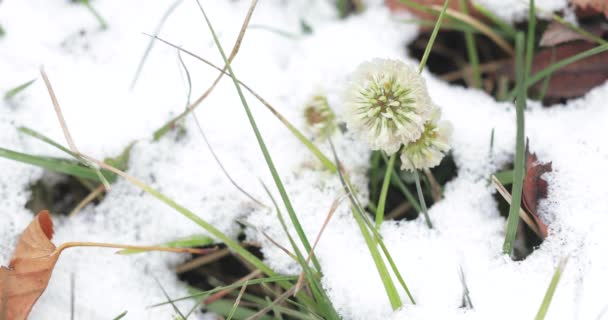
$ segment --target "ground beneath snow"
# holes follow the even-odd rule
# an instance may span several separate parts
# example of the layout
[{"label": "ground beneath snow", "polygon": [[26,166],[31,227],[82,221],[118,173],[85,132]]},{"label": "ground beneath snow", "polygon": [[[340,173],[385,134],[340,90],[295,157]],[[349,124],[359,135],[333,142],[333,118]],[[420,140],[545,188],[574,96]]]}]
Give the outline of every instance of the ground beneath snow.
[{"label": "ground beneath snow", "polygon": [[[600,86],[581,99],[545,110],[532,102],[526,116],[526,133],[541,162],[553,161],[553,172],[545,175],[549,183],[549,195],[539,209],[551,224],[550,236],[524,261],[514,262],[500,254],[506,221],[499,215],[488,176],[514,157],[515,111],[511,103],[498,103],[480,91],[452,87],[425,73],[431,96],[454,126],[453,154],[459,175],[446,185],[445,198],[429,211],[437,230],[429,231],[422,220],[384,223],[381,233],[418,303],[393,314],[377,273],[346,202],[341,205],[316,250],[325,274],[323,281],[336,308],[345,319],[514,319],[534,317],[558,261],[565,256],[571,257],[550,308],[548,319],[601,319],[607,305],[602,284],[608,283],[608,238],[608,198],[605,191],[608,125],[608,85]],[[136,141],[128,172],[157,188],[233,237],[238,233],[237,219],[246,220],[287,246],[287,241],[273,213],[261,208],[239,193],[220,171],[189,117],[184,138],[176,139],[175,135],[153,143],[151,133],[184,108],[187,92],[175,49],[156,43],[134,90],[128,88],[149,39],[141,32],[152,33],[170,2],[96,0],[94,4],[111,26],[107,31],[99,31],[95,20],[83,7],[67,2],[7,0],[0,5],[0,21],[7,34],[0,41],[0,92],[37,77],[40,64],[46,67],[75,140],[82,152],[100,158],[118,154],[129,142]],[[233,66],[237,75],[299,127],[304,127],[303,105],[310,96],[322,89],[340,118],[340,95],[349,73],[362,61],[377,57],[407,59],[405,45],[416,36],[415,26],[401,24],[378,4],[371,4],[366,12],[341,22],[326,1],[261,1],[251,22],[298,34],[301,18],[313,27],[314,34],[290,38],[259,28],[250,28]],[[30,319],[62,319],[70,315],[70,277],[75,276],[76,319],[109,319],[128,309],[130,319],[167,319],[172,313],[171,307],[144,308],[165,298],[153,278],[157,277],[173,298],[187,293],[185,284],[178,282],[171,268],[186,258],[182,255],[155,253],[121,257],[100,249],[72,249],[62,254],[49,286],[34,309]],[[195,224],[125,181],[118,181],[100,206],[88,207],[75,218],[59,218],[54,243],[77,240],[153,244],[204,232]],[[264,106],[247,97],[309,238],[315,237],[333,201],[343,193],[337,178],[326,171]],[[222,163],[243,188],[269,203],[257,179],[274,186],[232,84],[225,79],[196,112]],[[0,147],[31,153],[61,156],[58,151],[18,133],[17,126],[29,126],[59,141],[64,141],[47,93],[40,79],[12,102],[0,101]],[[34,216],[23,207],[28,198],[28,186],[41,177],[43,170],[0,158],[0,264],[7,264],[18,235]],[[219,64],[221,60],[194,1],[184,1],[168,20],[160,36]],[[249,2],[216,1],[204,1],[225,48],[233,44]],[[347,132],[334,137],[340,155],[364,199],[369,150]],[[267,263],[279,272],[295,273],[298,266],[255,230],[248,229],[247,236],[262,243]],[[198,97],[216,77],[216,72],[190,57],[184,57],[193,79],[193,97]],[[462,293],[458,270],[463,269],[475,309],[460,309]],[[546,1],[549,9],[559,8],[565,1]],[[490,154],[490,132],[495,129],[494,147]],[[321,144],[322,151],[329,153],[328,145]]]}]

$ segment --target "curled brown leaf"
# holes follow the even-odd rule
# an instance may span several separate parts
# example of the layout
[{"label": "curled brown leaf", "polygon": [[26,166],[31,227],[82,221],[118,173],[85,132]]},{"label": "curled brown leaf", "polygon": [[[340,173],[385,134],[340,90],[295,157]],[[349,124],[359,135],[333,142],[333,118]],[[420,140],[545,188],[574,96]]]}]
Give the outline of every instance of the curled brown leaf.
[{"label": "curled brown leaf", "polygon": [[26,319],[33,306],[46,288],[59,255],[55,252],[56,248],[51,241],[53,233],[53,224],[48,211],[41,211],[21,235],[8,268],[0,266],[0,319],[9,320],[17,320]]},{"label": "curled brown leaf", "polygon": [[548,234],[548,226],[541,218],[537,210],[539,200],[547,197],[548,182],[541,177],[544,173],[552,171],[552,163],[540,163],[535,153],[530,153],[528,147],[526,149],[526,174],[523,181],[522,204],[527,213],[531,215],[537,227],[543,238],[545,238]]}]

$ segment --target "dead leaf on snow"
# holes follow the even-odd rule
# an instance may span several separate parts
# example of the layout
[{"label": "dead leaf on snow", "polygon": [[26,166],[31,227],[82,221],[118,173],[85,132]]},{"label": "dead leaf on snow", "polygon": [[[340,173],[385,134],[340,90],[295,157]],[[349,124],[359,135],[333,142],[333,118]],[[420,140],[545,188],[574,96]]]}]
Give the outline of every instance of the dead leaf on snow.
[{"label": "dead leaf on snow", "polygon": [[544,173],[552,171],[552,163],[539,163],[536,154],[529,152],[528,145],[526,148],[526,172],[523,183],[522,202],[524,209],[531,215],[535,222],[539,231],[544,239],[548,234],[548,226],[540,217],[537,211],[537,207],[540,200],[547,197],[548,182],[541,177]]},{"label": "dead leaf on snow", "polygon": [[26,319],[36,301],[47,287],[50,277],[59,255],[54,253],[56,248],[50,241],[53,234],[53,224],[48,211],[41,211],[21,235],[8,268],[0,267],[0,304],[0,319],[7,320],[17,320]]}]

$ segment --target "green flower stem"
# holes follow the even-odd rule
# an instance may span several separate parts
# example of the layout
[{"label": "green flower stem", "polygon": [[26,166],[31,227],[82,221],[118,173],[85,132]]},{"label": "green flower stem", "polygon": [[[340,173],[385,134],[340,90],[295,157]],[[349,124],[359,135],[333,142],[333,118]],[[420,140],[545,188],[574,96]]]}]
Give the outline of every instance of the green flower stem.
[{"label": "green flower stem", "polygon": [[378,204],[376,212],[376,228],[379,228],[381,223],[383,222],[387,195],[388,193],[388,188],[390,184],[391,176],[396,158],[398,153],[393,153],[388,162],[382,186]]}]

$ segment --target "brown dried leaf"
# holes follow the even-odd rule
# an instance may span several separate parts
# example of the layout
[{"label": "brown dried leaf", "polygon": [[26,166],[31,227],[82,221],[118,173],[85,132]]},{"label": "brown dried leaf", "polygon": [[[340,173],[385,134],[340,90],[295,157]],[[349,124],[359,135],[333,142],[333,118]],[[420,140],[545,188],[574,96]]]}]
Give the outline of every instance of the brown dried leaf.
[{"label": "brown dried leaf", "polygon": [[544,239],[548,233],[548,225],[538,216],[537,208],[539,200],[547,197],[547,190],[548,186],[547,181],[542,178],[542,174],[552,171],[552,163],[539,163],[536,154],[530,152],[527,145],[526,152],[526,174],[523,181],[522,204],[525,210],[531,215]]},{"label": "brown dried leaf", "polygon": [[582,9],[584,11],[599,14],[603,13],[608,19],[608,1],[604,0],[571,0],[571,2],[578,8]]},{"label": "brown dried leaf", "polygon": [[569,42],[576,40],[586,40],[586,38],[579,33],[566,26],[563,24],[553,21],[548,26],[546,30],[544,31],[539,43],[540,47],[547,47]]},{"label": "brown dried leaf", "polygon": [[17,320],[26,319],[35,303],[46,288],[59,255],[55,252],[56,248],[51,241],[53,233],[53,224],[48,211],[41,211],[21,235],[8,268],[0,267],[0,319],[9,320]]}]

